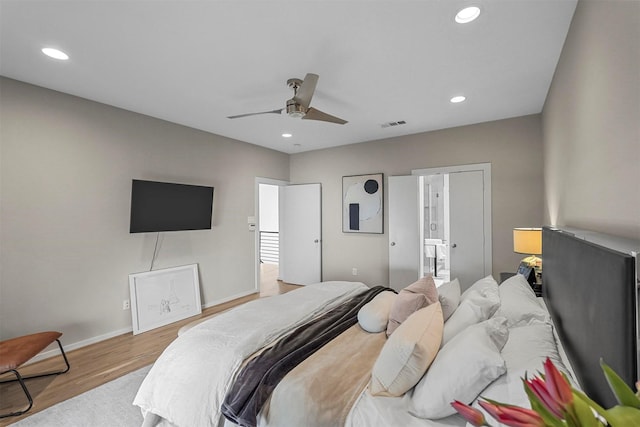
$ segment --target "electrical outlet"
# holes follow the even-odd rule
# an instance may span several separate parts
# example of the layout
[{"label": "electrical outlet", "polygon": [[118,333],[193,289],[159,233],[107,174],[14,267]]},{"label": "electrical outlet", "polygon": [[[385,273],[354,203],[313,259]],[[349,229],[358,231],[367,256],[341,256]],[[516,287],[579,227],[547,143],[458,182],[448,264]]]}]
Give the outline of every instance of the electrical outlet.
[{"label": "electrical outlet", "polygon": [[353,276],[357,276],[358,274],[358,269],[356,268],[352,268],[352,274]]},{"label": "electrical outlet", "polygon": [[123,310],[129,310],[130,308],[130,300],[126,299],[127,300],[123,300],[122,309]]}]

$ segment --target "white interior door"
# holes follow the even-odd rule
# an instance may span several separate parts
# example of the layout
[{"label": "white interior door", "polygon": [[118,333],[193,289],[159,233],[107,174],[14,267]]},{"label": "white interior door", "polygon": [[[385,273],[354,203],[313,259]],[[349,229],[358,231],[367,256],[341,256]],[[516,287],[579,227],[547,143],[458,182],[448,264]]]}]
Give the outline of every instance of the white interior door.
[{"label": "white interior door", "polygon": [[321,270],[321,184],[302,184],[295,185],[281,186],[279,194],[280,210],[280,260],[279,269],[280,279],[284,282],[301,285],[306,285],[322,281]]},{"label": "white interior door", "polygon": [[423,240],[423,218],[424,214],[423,205],[423,180],[421,176],[390,176],[388,180],[389,210],[389,286],[398,291],[415,281],[422,276]]},{"label": "white interior door", "polygon": [[475,281],[488,275],[490,271],[485,271],[485,248],[484,215],[484,188],[483,171],[476,170],[472,171],[449,173],[449,209],[450,231],[450,258],[451,278],[458,278],[463,290],[472,285]]}]

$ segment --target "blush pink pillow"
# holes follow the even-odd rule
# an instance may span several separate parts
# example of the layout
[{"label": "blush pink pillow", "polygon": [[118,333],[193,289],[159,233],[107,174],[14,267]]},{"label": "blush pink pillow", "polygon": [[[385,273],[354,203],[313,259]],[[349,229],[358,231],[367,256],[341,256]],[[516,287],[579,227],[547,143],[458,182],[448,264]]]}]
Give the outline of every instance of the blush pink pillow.
[{"label": "blush pink pillow", "polygon": [[429,274],[403,289],[399,293],[395,299],[391,308],[386,332],[387,336],[391,335],[396,328],[412,314],[416,311],[422,308],[432,304],[438,301],[438,292],[436,288],[435,283],[431,275]]}]

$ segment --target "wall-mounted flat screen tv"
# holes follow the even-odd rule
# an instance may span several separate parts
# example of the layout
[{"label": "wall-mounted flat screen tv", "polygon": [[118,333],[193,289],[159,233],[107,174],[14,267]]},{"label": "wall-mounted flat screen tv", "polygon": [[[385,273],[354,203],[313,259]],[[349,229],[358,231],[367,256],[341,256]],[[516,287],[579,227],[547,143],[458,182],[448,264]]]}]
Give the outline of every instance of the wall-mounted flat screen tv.
[{"label": "wall-mounted flat screen tv", "polygon": [[213,187],[140,180],[132,179],[131,204],[130,233],[211,229],[212,221],[213,193]]}]

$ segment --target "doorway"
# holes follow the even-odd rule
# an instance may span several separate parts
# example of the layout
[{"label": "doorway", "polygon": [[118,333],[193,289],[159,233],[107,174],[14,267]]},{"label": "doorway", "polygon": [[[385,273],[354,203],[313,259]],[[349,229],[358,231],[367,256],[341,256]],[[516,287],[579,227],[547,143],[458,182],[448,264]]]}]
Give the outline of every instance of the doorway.
[{"label": "doorway", "polygon": [[449,196],[449,174],[424,175],[424,195],[423,199],[424,213],[423,219],[424,223],[423,230],[424,255],[422,259],[423,267],[423,276],[431,272],[437,285],[450,281],[450,248],[448,243],[450,239]]},{"label": "doorway", "polygon": [[479,164],[429,169],[414,170],[410,176],[390,176],[388,182],[389,196],[389,285],[397,291],[430,272],[437,286],[457,277],[463,290],[479,279],[491,273],[492,266],[491,251],[491,187],[490,164]]},{"label": "doorway", "polygon": [[255,181],[255,203],[256,209],[254,222],[255,226],[255,246],[256,250],[255,259],[255,286],[261,297],[278,294],[282,285],[279,275],[280,256],[279,245],[279,225],[280,221],[279,198],[279,186],[289,184],[286,181],[257,177]]},{"label": "doorway", "polygon": [[432,271],[439,267],[438,276],[447,281],[451,278],[459,278],[463,290],[479,279],[492,273],[491,215],[491,165],[487,163],[446,167],[413,170],[411,174],[424,177],[425,183],[424,248],[425,260],[429,254],[434,258],[429,265],[424,265],[423,274]]},{"label": "doorway", "polygon": [[255,183],[255,218],[251,221],[255,235],[255,289],[263,296],[276,295],[289,285],[305,285],[321,281],[321,184],[301,184],[291,185],[285,181],[257,177]]},{"label": "doorway", "polygon": [[258,185],[258,217],[256,223],[256,229],[258,244],[258,273],[259,277],[257,280],[261,296],[268,296],[278,294],[280,285],[279,276],[280,252],[279,247],[279,185],[259,182]]}]

